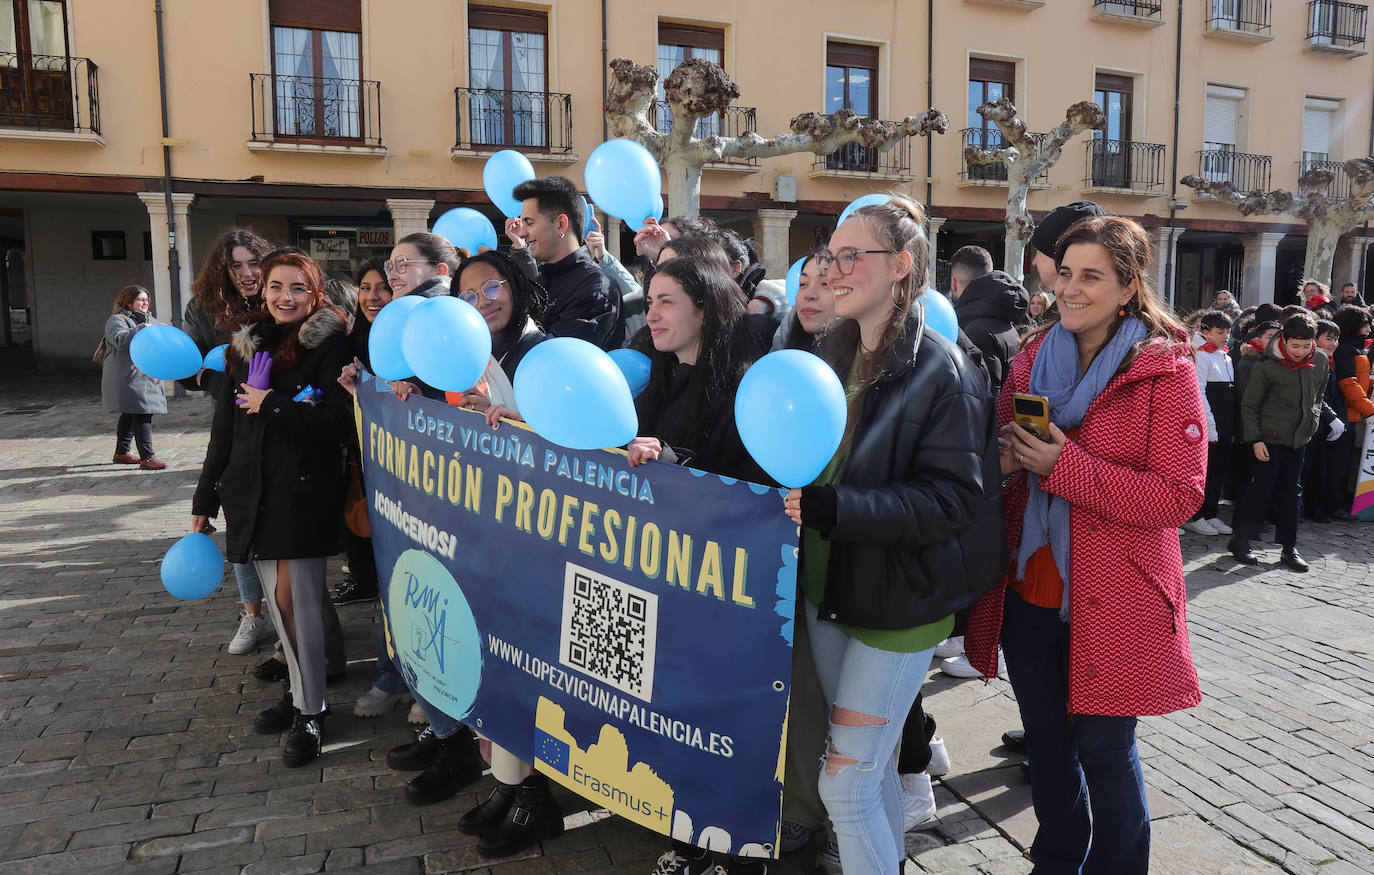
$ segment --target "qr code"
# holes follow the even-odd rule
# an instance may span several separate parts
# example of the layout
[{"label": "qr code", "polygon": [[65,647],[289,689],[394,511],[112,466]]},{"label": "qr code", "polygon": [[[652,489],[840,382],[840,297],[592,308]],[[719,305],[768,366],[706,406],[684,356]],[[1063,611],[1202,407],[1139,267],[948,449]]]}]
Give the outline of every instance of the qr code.
[{"label": "qr code", "polygon": [[569,563],[566,568],[560,643],[560,663],[645,701],[651,701],[655,661],[657,618],[657,595]]}]

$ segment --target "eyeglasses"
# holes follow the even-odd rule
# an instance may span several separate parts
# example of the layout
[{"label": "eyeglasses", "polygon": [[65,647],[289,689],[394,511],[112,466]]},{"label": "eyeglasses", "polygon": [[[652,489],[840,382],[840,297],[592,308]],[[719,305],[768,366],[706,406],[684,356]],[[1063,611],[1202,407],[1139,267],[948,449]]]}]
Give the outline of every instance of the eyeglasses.
[{"label": "eyeglasses", "polygon": [[475,306],[478,300],[478,293],[489,300],[495,300],[499,297],[501,288],[508,281],[504,280],[488,279],[476,290],[469,289],[460,291],[457,296],[462,300]]},{"label": "eyeglasses", "polygon": [[405,275],[411,266],[424,264],[431,265],[437,264],[437,262],[420,260],[410,260],[404,257],[394,259],[384,262],[383,267],[387,274],[394,274],[400,276]]},{"label": "eyeglasses", "polygon": [[868,250],[850,249],[845,249],[836,255],[825,253],[817,254],[816,259],[821,276],[827,276],[829,269],[833,264],[837,267],[839,275],[846,276],[851,274],[860,254],[895,254],[893,250],[872,249]]}]

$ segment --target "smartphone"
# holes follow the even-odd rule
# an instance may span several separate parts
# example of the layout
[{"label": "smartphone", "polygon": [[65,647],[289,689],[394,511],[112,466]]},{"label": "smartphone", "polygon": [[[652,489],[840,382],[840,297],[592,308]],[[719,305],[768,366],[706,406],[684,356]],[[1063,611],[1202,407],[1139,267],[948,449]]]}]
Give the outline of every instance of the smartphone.
[{"label": "smartphone", "polygon": [[1044,442],[1053,442],[1049,427],[1049,418],[1048,399],[1044,396],[1019,393],[1013,393],[1013,420],[1023,428],[1031,432]]}]

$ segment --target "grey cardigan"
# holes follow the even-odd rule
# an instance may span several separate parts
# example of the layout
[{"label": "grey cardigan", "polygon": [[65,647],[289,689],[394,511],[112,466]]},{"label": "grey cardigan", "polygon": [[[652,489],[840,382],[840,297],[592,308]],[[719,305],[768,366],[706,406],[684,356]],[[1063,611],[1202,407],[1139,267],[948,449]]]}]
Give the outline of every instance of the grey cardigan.
[{"label": "grey cardigan", "polygon": [[118,413],[161,414],[167,411],[165,395],[162,386],[155,380],[133,369],[129,348],[136,333],[152,321],[141,326],[125,313],[112,314],[105,324],[104,335],[108,353],[102,367],[102,401],[106,411]]}]

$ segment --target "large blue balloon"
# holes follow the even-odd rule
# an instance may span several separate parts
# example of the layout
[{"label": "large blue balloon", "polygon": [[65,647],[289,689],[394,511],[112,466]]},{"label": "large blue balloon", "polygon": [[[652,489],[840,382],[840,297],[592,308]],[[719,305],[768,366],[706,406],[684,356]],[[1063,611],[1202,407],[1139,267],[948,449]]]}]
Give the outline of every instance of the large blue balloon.
[{"label": "large blue balloon", "polygon": [[224,574],[224,560],[218,548],[207,534],[196,532],[182,537],[169,549],[161,563],[160,574],[163,585],[170,594],[179,599],[190,600],[206,597],[217,589]]},{"label": "large blue balloon", "polygon": [[403,334],[406,321],[411,311],[428,299],[413,294],[391,300],[378,313],[369,331],[369,358],[373,373],[384,380],[398,380],[414,375],[405,358],[403,347]]},{"label": "large blue balloon", "polygon": [[625,348],[610,351],[608,354],[622,372],[631,391],[632,396],[637,398],[647,386],[652,366],[651,361],[647,355],[636,350]]},{"label": "large blue balloon", "polygon": [[410,371],[421,380],[439,389],[454,392],[464,392],[473,387],[486,369],[491,356],[491,334],[486,322],[474,306],[455,297],[443,296],[424,300],[408,314],[402,334],[402,349]]},{"label": "large blue balloon", "polygon": [[226,357],[227,344],[220,344],[209,351],[206,355],[203,362],[203,367],[208,370],[221,371],[225,371],[227,366]]},{"label": "large blue balloon", "polygon": [[957,316],[952,304],[946,296],[936,290],[927,288],[920,297],[925,303],[925,318],[926,326],[952,341],[957,341],[960,329]]},{"label": "large blue balloon", "polygon": [[513,191],[516,186],[523,182],[535,179],[535,171],[527,158],[515,150],[504,150],[494,153],[486,162],[483,169],[483,180],[484,188],[491,202],[509,218],[518,217],[521,212],[521,202],[514,197]]},{"label": "large blue balloon", "polygon": [[872,193],[860,197],[851,202],[840,215],[835,227],[839,227],[846,220],[853,211],[865,206],[885,204],[890,200],[890,196],[886,194]]},{"label": "large blue balloon", "polygon": [[785,283],[786,296],[789,304],[795,307],[797,300],[802,271],[807,258],[803,257],[793,263],[786,274]]},{"label": "large blue balloon", "polygon": [[639,143],[623,138],[608,141],[597,147],[588,158],[584,176],[590,198],[604,211],[621,219],[632,229],[639,229],[650,215],[659,216],[662,210],[661,179],[658,165],[649,151]]},{"label": "large blue balloon", "polygon": [[136,368],[147,376],[160,380],[179,380],[196,374],[203,367],[203,359],[194,341],[182,330],[170,325],[155,324],[144,327],[135,334],[129,348],[131,359]]},{"label": "large blue balloon", "polygon": [[833,457],[843,436],[847,412],[845,391],[833,369],[816,355],[799,350],[780,350],[768,354],[753,364],[741,380],[736,396],[735,411],[738,430],[745,447],[764,470],[779,483],[788,488],[799,488],[813,483]]},{"label": "large blue balloon", "polygon": [[496,231],[492,223],[486,216],[474,209],[466,207],[458,207],[443,214],[436,222],[432,230],[434,234],[445,238],[456,247],[464,249],[471,255],[476,255],[481,245],[493,249],[497,247]]},{"label": "large blue balloon", "polygon": [[624,376],[610,356],[592,343],[576,338],[562,337],[544,341],[529,351],[519,365],[513,385],[516,403],[521,415],[534,431],[545,439],[572,449],[595,449],[625,445],[637,435],[638,421],[630,389]]}]

